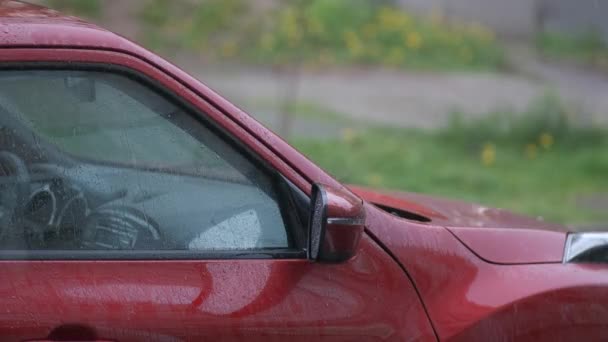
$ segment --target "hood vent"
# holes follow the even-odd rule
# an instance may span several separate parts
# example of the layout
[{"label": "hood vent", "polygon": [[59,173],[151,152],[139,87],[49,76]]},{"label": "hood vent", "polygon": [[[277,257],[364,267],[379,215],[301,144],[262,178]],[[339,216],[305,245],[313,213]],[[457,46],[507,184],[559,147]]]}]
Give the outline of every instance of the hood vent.
[{"label": "hood vent", "polygon": [[583,232],[579,233],[572,233],[567,236],[564,258],[564,263],[608,263],[608,232]]},{"label": "hood vent", "polygon": [[374,203],[375,206],[384,211],[395,216],[405,219],[421,222],[429,222],[432,220],[426,217],[415,213],[394,208]]}]

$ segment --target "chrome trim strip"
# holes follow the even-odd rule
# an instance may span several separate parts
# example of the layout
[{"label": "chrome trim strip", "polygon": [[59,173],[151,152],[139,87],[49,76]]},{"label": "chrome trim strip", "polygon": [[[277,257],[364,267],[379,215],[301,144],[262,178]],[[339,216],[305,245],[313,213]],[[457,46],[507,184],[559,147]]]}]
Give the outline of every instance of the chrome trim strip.
[{"label": "chrome trim strip", "polygon": [[608,249],[608,232],[582,232],[580,233],[572,233],[568,234],[566,241],[563,262],[564,263],[576,262],[576,259],[585,253],[591,250],[605,245]]},{"label": "chrome trim strip", "polygon": [[354,226],[359,225],[363,225],[365,221],[363,218],[357,217],[353,217],[351,218],[327,218],[327,224],[346,225],[352,225]]}]

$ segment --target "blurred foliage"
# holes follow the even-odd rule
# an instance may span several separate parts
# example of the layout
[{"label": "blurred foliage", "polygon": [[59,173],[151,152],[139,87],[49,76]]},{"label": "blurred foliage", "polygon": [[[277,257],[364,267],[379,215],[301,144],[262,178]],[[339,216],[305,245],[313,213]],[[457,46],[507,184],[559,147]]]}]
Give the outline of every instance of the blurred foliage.
[{"label": "blurred foliage", "polygon": [[603,142],[606,137],[604,130],[593,126],[587,118],[583,117],[575,111],[565,107],[556,96],[548,94],[531,104],[529,108],[523,113],[515,113],[508,111],[498,111],[470,121],[462,120],[462,113],[454,113],[447,126],[438,132],[438,137],[450,142],[476,149],[489,142],[502,145],[506,144],[521,148],[527,146],[530,150],[533,145],[549,147],[549,145],[557,144],[564,148],[575,148],[589,146]]},{"label": "blurred foliage", "polygon": [[149,0],[143,8],[140,14],[140,18],[145,27],[143,39],[148,46],[157,49],[163,48],[167,49],[182,48],[198,51],[208,50],[209,54],[214,54],[220,46],[228,44],[229,36],[244,29],[238,26],[239,18],[245,17],[248,7],[244,0],[221,0],[189,1]]},{"label": "blurred foliage", "polygon": [[536,39],[536,45],[540,52],[548,57],[565,58],[573,59],[583,63],[599,66],[604,68],[608,68],[608,44],[604,41],[599,33],[595,32],[590,32],[578,35],[571,35],[565,34],[545,32],[538,35]]},{"label": "blurred foliage", "polygon": [[47,0],[48,6],[55,9],[63,11],[70,14],[92,18],[96,18],[100,16],[101,10],[101,0]]},{"label": "blurred foliage", "polygon": [[170,51],[177,49],[185,49],[197,52],[208,58],[231,58],[242,52],[247,43],[257,35],[264,19],[258,14],[251,13],[250,1],[242,0],[215,0],[191,1],[147,0],[141,12],[140,18],[145,27],[143,38],[144,44],[155,49]]},{"label": "blurred foliage", "polygon": [[373,128],[364,130],[346,128],[339,138],[326,140],[295,140],[291,142],[313,160],[344,182],[378,187],[433,194],[491,205],[557,222],[572,224],[577,223],[602,222],[608,219],[608,213],[603,210],[598,211],[580,204],[582,198],[608,192],[608,131],[578,126],[562,117],[563,109],[553,112],[557,105],[553,100],[542,99],[525,113],[505,113],[495,116],[504,116],[503,122],[510,122],[508,130],[493,127],[490,119],[473,120],[449,126],[437,133],[408,129]]},{"label": "blurred foliage", "polygon": [[297,58],[307,63],[326,64],[354,63],[359,64],[380,64],[390,66],[404,66],[416,68],[494,68],[503,64],[503,53],[494,39],[493,33],[480,25],[452,23],[447,22],[441,13],[436,13],[430,18],[419,18],[393,6],[378,6],[377,2],[366,0],[312,0],[299,7],[290,5],[278,9],[273,21],[269,22],[264,28],[257,47],[250,50],[257,54],[256,58],[263,62],[268,60],[280,62]]},{"label": "blurred foliage", "polygon": [[439,11],[427,18],[417,17],[392,5],[393,1],[353,0],[296,0],[284,1],[268,10],[260,11],[253,10],[252,2],[243,0],[207,0],[199,2],[156,0],[150,0],[143,9],[141,17],[146,27],[144,39],[146,44],[157,49],[167,45],[169,50],[180,48],[195,50],[205,57],[220,59],[239,58],[266,64],[296,64],[319,65],[348,64],[378,64],[399,67],[454,69],[463,68],[497,68],[503,64],[503,53],[492,32],[480,25],[448,22]]}]

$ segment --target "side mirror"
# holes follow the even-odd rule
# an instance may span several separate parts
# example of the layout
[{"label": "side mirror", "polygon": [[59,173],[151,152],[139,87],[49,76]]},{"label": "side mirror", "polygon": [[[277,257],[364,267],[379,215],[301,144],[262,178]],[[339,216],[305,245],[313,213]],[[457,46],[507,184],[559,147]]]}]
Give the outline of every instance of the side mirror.
[{"label": "side mirror", "polygon": [[365,218],[365,213],[362,200],[347,191],[325,187],[319,184],[314,184],[312,190],[312,204],[309,222],[308,243],[308,260],[335,263],[346,261],[355,255],[362,234],[364,230]]}]

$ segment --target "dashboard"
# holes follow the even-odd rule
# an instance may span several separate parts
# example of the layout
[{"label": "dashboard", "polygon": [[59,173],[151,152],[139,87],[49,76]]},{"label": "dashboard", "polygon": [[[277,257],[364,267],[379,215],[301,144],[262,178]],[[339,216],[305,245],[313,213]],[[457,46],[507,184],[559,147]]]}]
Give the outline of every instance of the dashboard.
[{"label": "dashboard", "polygon": [[288,247],[288,242],[284,222],[275,199],[254,185],[162,172],[107,165],[81,163],[67,166],[47,162],[26,164],[15,154],[0,150],[0,179],[4,179],[0,195],[0,249],[55,250],[183,250],[252,249],[262,247]]}]

